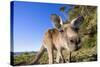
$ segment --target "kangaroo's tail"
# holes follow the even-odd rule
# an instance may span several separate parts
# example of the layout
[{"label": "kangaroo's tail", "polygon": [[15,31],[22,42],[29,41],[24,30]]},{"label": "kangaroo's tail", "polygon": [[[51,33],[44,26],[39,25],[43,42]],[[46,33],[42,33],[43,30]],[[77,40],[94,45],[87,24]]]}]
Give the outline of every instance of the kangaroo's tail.
[{"label": "kangaroo's tail", "polygon": [[37,64],[37,62],[41,57],[45,50],[44,46],[42,44],[42,47],[41,47],[39,52],[37,54],[35,58],[30,64]]}]

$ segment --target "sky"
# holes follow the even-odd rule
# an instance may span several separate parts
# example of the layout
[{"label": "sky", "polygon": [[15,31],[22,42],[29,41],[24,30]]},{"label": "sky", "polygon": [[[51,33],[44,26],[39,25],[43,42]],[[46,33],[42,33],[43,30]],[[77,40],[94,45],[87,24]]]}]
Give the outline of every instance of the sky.
[{"label": "sky", "polygon": [[[65,18],[62,12],[60,12],[59,8],[63,6],[65,6],[65,4],[57,4],[45,3],[29,2],[14,1],[13,3],[15,4],[11,6],[14,8],[13,13],[13,45],[12,43],[13,47],[12,47],[14,52],[18,52],[33,51],[38,51],[42,44],[42,40],[45,32],[47,29],[52,29],[53,27],[52,23],[50,19],[50,15],[52,14],[56,14],[62,17],[63,20],[65,20]],[[67,9],[65,10],[69,10],[70,8],[70,6],[66,5]],[[66,19],[68,18],[68,14],[65,16],[67,16]]]}]

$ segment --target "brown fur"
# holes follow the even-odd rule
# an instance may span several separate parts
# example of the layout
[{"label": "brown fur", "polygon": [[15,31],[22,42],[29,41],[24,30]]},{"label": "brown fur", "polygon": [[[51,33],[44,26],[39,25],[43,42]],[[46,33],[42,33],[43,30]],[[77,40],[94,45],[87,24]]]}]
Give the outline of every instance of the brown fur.
[{"label": "brown fur", "polygon": [[[39,59],[44,51],[44,49],[47,49],[47,52],[48,52],[48,57],[49,57],[49,64],[55,63],[53,61],[55,60],[53,60],[53,51],[55,49],[58,51],[58,59],[56,59],[57,60],[57,62],[60,62],[60,59],[62,59],[64,62],[63,55],[62,55],[62,48],[64,48],[67,49],[67,47],[66,47],[67,45],[64,45],[64,41],[63,41],[64,39],[63,40],[64,36],[63,35],[68,35],[63,33],[67,33],[67,31],[69,31],[69,33],[72,33],[72,36],[74,36],[74,37],[78,37],[76,31],[74,31],[74,29],[72,29],[70,24],[64,25],[63,29],[64,28],[64,30],[65,32],[63,32],[62,33],[57,30],[57,29],[50,29],[45,33],[44,40],[43,40],[43,45],[42,45],[42,48],[40,49],[40,52],[37,54],[37,56],[36,56],[35,60],[32,62],[32,64],[35,64]],[[66,39],[67,40],[67,38]],[[66,41],[67,42],[67,41]],[[67,43],[66,43],[67,44]],[[60,56],[59,56],[60,55]]]},{"label": "brown fur", "polygon": [[[43,39],[42,46],[39,53],[38,53],[36,57],[32,63],[30,64],[34,64],[37,63],[37,62],[40,58],[46,48],[48,54],[49,60],[49,64],[50,64],[54,63],[54,59],[53,56],[54,58],[53,54],[54,56],[53,52],[55,48],[57,50],[57,54],[56,61],[57,62],[59,63],[61,59],[63,63],[64,62],[63,53],[62,55],[62,50],[63,48],[68,50],[70,52],[74,51],[80,48],[81,44],[80,46],[80,38],[78,34],[78,31],[74,28],[78,28],[79,24],[82,22],[79,20],[84,18],[82,17],[77,17],[79,18],[74,18],[76,19],[72,20],[72,22],[67,24],[61,25],[61,27],[63,31],[64,32],[59,32],[58,29],[54,28],[55,29],[48,29],[48,30],[45,34]],[[71,56],[71,53],[70,54]]]}]

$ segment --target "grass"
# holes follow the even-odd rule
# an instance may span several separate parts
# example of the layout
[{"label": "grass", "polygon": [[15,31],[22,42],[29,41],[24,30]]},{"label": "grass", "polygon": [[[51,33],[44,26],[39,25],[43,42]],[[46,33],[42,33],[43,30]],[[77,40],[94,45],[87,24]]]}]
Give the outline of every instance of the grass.
[{"label": "grass", "polygon": [[[75,52],[72,53],[71,60],[72,62],[89,62],[89,61],[96,61],[97,60],[97,47],[95,46],[91,48],[84,48],[83,46],[81,49]],[[29,65],[30,64],[31,60],[34,60],[35,57],[35,55],[32,55],[30,56],[30,55],[24,55],[24,56],[22,55],[14,57],[14,65]],[[39,61],[38,64],[48,64],[48,56],[47,56],[47,52],[45,52]],[[69,54],[68,53],[67,51],[64,50],[63,53],[64,54],[64,57],[66,61],[67,62]],[[55,58],[56,58],[56,55],[55,55]],[[57,54],[55,53],[55,54]]]}]

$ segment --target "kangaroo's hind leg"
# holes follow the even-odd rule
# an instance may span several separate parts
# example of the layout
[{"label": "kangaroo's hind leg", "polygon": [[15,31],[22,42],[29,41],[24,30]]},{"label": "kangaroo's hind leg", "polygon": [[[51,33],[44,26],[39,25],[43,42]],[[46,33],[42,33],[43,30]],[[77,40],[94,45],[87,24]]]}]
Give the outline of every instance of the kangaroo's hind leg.
[{"label": "kangaroo's hind leg", "polygon": [[54,49],[50,48],[48,49],[47,49],[49,60],[49,64],[53,64],[54,59],[53,56],[53,50]]}]

